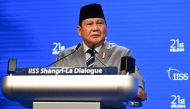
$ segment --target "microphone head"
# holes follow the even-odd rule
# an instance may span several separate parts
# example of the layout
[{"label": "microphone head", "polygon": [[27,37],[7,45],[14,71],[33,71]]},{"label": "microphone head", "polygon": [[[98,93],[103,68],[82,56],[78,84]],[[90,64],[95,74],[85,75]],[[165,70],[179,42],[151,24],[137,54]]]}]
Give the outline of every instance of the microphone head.
[{"label": "microphone head", "polygon": [[81,43],[79,43],[75,49],[76,50],[78,50],[81,45]]},{"label": "microphone head", "polygon": [[93,51],[95,48],[96,44],[93,44],[92,49]]}]

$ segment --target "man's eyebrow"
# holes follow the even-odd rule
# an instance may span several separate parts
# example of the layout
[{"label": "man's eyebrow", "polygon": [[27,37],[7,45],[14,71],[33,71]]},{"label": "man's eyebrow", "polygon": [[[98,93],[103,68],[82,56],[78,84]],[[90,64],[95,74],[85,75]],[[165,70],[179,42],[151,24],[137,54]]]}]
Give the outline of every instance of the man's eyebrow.
[{"label": "man's eyebrow", "polygon": [[96,20],[98,21],[94,21],[97,22],[102,22],[102,20]]}]

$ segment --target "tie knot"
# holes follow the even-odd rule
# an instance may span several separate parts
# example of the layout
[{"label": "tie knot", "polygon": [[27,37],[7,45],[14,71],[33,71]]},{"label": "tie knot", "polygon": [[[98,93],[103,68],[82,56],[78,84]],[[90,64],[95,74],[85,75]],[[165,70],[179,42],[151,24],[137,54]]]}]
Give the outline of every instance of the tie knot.
[{"label": "tie knot", "polygon": [[95,50],[88,49],[87,52],[88,53],[92,54],[90,55],[93,56],[95,55]]}]

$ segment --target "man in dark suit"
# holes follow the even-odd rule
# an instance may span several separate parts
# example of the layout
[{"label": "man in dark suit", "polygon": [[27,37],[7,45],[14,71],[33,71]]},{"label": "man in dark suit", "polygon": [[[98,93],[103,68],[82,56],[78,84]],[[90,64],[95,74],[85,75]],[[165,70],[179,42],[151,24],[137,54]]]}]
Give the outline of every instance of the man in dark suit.
[{"label": "man in dark suit", "polygon": [[[106,42],[107,28],[107,26],[102,8],[100,4],[90,4],[82,7],[80,11],[79,24],[77,27],[78,34],[82,37],[83,41],[81,45],[76,52],[69,56],[57,62],[54,66],[57,67],[86,67],[101,66],[105,66],[93,55],[95,55],[107,66],[117,66],[118,68],[118,73],[121,74],[127,74],[127,72],[120,72],[120,69],[121,57],[126,56],[132,56],[130,50],[124,47],[116,45]],[[139,80],[139,88],[138,93],[135,99],[134,100],[142,101],[146,99],[145,84],[144,80],[140,74],[139,70],[136,65],[135,72],[130,74],[132,76],[136,76]],[[69,48],[59,53],[59,55],[57,59],[60,59],[65,56],[75,51],[76,46]],[[91,49],[95,49],[95,53],[91,53]]]}]

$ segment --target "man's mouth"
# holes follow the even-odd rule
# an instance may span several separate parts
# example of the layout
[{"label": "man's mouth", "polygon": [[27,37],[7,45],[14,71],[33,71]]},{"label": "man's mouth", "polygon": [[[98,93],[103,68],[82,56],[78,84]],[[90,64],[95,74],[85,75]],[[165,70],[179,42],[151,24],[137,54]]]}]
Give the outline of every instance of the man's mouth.
[{"label": "man's mouth", "polygon": [[90,36],[97,37],[101,35],[98,34],[93,34]]}]

